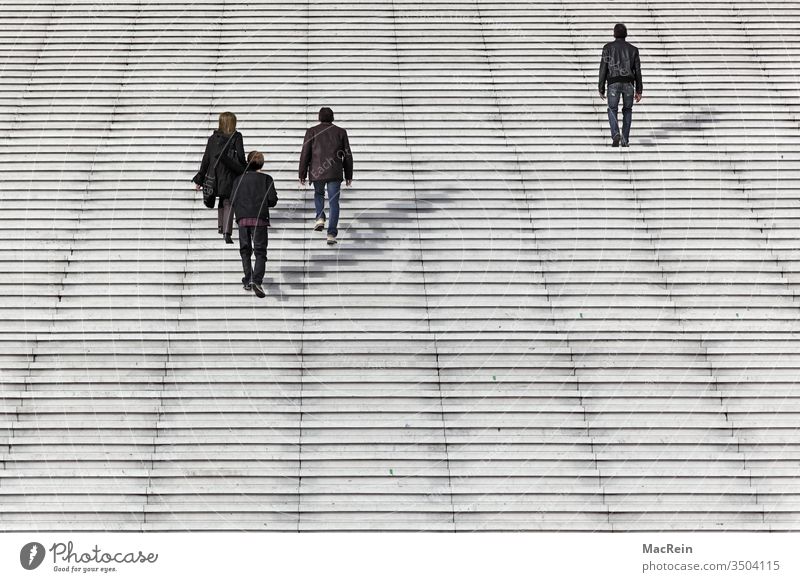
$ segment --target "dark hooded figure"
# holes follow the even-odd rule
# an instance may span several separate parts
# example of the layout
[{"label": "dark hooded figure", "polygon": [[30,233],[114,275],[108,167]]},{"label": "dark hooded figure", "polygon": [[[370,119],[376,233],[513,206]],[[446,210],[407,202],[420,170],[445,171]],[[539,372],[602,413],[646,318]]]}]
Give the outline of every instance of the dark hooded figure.
[{"label": "dark hooded figure", "polygon": [[[639,53],[638,48],[626,41],[627,31],[625,24],[617,24],[614,28],[614,41],[607,44],[603,47],[599,73],[599,93],[602,98],[606,98],[606,83],[608,87],[608,117],[611,131],[612,147],[618,147],[621,141],[622,147],[628,147],[632,118],[632,111],[634,99],[638,104],[642,97],[643,86]],[[618,110],[620,97],[623,101],[623,126],[621,136],[618,123]]]},{"label": "dark hooded figure", "polygon": [[246,165],[244,154],[242,134],[236,130],[236,116],[230,112],[222,112],[219,117],[219,126],[208,139],[200,169],[193,179],[197,189],[201,189],[207,174],[212,175],[215,180],[215,192],[219,200],[218,207],[218,233],[223,234],[227,244],[233,244],[229,225],[230,199],[233,183],[236,177],[244,173]]}]

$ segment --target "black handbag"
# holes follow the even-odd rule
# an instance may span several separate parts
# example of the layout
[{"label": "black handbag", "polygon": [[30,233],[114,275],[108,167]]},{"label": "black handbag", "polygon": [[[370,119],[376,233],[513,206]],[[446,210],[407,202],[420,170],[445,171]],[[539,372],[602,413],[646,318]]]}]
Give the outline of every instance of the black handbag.
[{"label": "black handbag", "polygon": [[206,207],[210,209],[214,208],[216,201],[216,195],[215,191],[216,183],[216,177],[206,174],[202,187],[203,191],[203,202]]}]

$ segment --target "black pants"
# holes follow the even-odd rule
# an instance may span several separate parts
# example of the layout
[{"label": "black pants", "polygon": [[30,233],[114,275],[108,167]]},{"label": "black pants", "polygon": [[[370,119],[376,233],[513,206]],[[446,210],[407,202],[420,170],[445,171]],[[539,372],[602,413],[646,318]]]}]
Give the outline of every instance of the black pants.
[{"label": "black pants", "polygon": [[[249,227],[239,226],[239,233],[240,253],[242,261],[244,276],[242,280],[243,284],[250,282],[260,284],[262,283],[265,271],[268,239],[268,226],[263,226]],[[251,262],[251,254],[255,253],[255,269],[253,270]]]}]

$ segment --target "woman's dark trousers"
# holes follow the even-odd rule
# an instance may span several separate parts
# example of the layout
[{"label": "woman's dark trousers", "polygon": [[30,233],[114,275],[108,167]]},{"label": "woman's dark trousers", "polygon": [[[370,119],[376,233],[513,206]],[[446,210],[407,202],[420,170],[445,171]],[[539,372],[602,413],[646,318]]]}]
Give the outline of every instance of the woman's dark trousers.
[{"label": "woman's dark trousers", "polygon": [[224,232],[224,229],[228,228],[229,218],[229,214],[231,211],[230,201],[229,197],[224,199],[220,199],[218,203],[218,230],[223,231],[223,234],[231,234],[229,233]]}]

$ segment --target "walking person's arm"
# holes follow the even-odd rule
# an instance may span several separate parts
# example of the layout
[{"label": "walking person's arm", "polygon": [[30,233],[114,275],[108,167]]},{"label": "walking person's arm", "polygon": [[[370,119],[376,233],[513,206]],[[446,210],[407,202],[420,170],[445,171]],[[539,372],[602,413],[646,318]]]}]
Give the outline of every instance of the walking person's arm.
[{"label": "walking person's arm", "polygon": [[304,141],[300,156],[299,167],[299,180],[301,184],[305,184],[312,158],[312,153],[313,133],[310,127],[305,134]]},{"label": "walking person's arm", "polygon": [[604,46],[601,57],[601,61],[599,71],[599,76],[598,91],[601,97],[605,98],[605,94],[606,82],[608,74],[608,55],[607,48]]},{"label": "walking person's arm", "polygon": [[267,180],[266,201],[268,208],[275,207],[278,201],[278,197],[277,192],[275,188],[273,179],[271,177]]},{"label": "walking person's arm", "polygon": [[209,144],[207,143],[202,160],[201,165],[199,170],[192,180],[196,185],[196,190],[200,190],[204,181],[208,168],[210,161],[209,148]]},{"label": "walking person's arm", "polygon": [[347,187],[352,184],[353,174],[353,158],[348,136],[346,130],[343,133],[342,149],[343,153],[343,166],[345,177]]},{"label": "walking person's arm", "polygon": [[643,91],[643,87],[641,67],[639,53],[638,48],[635,52],[634,60],[635,82],[636,83],[635,100],[637,103],[641,101]]},{"label": "walking person's arm", "polygon": [[244,152],[243,137],[241,133],[237,133],[234,145],[235,149],[235,154],[234,158],[240,170],[240,174],[244,173],[247,167],[247,163]]}]

